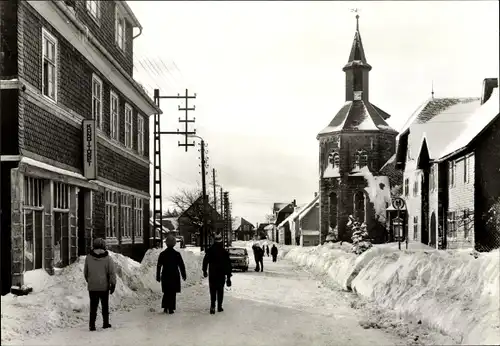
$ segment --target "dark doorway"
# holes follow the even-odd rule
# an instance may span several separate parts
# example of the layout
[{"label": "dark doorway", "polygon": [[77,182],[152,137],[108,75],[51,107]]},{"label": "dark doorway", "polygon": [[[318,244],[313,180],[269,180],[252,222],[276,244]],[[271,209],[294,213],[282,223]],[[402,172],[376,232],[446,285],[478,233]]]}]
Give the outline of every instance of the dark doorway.
[{"label": "dark doorway", "polygon": [[285,226],[284,239],[285,246],[286,245],[292,245],[292,240],[291,233],[288,222]]},{"label": "dark doorway", "polygon": [[337,198],[337,194],[333,192],[329,194],[329,225],[331,229],[335,229],[337,226],[337,214],[338,206],[337,208],[338,203]]},{"label": "dark doorway", "polygon": [[86,246],[85,231],[85,200],[84,198],[86,191],[80,188],[78,195],[78,209],[77,213],[78,221],[78,232],[77,237],[78,241],[77,245],[78,251],[78,256],[83,256],[87,254]]},{"label": "dark doorway", "polygon": [[431,236],[429,242],[429,246],[436,247],[436,234],[437,224],[436,217],[434,212],[432,212],[431,219],[430,232]]},{"label": "dark doorway", "polygon": [[420,188],[421,198],[421,220],[422,238],[421,242],[424,244],[429,244],[429,217],[428,213],[429,207],[429,180],[428,178],[429,172],[427,168],[421,176],[421,184]]}]

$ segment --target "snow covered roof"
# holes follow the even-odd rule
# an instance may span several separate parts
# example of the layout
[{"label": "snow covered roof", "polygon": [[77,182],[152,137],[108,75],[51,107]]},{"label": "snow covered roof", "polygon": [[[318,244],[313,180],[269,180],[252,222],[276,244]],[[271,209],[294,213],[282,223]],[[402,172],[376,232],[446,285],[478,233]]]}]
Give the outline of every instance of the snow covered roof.
[{"label": "snow covered roof", "polygon": [[273,230],[274,225],[272,224],[270,224],[266,226],[265,225],[264,230],[268,231],[266,230]]},{"label": "snow covered roof", "polygon": [[237,230],[243,225],[250,225],[253,229],[254,227],[254,225],[245,219],[241,217],[237,216],[238,217],[235,217],[232,223],[232,231]]},{"label": "snow covered roof", "polygon": [[472,141],[498,117],[500,104],[499,103],[499,90],[497,86],[493,91],[491,96],[486,103],[485,103],[469,116],[464,124],[464,128],[440,153],[440,159],[444,159],[449,156],[463,149]]},{"label": "snow covered roof", "polygon": [[393,187],[397,185],[401,185],[403,182],[403,173],[400,169],[396,169],[396,154],[394,154],[382,167],[379,171],[379,175],[388,176],[391,187]]},{"label": "snow covered roof", "polygon": [[319,202],[319,195],[318,195],[305,207],[300,211],[298,215],[299,221],[311,211]]},{"label": "snow covered roof", "polygon": [[[162,232],[164,233],[168,233],[169,231],[169,229],[164,226],[161,226]],[[150,218],[149,223],[152,228],[154,226],[154,222],[153,218]]]},{"label": "snow covered roof", "polygon": [[370,103],[363,100],[356,100],[354,101],[347,101],[344,105],[334,117],[330,124],[319,133],[317,137],[335,132],[346,131],[384,131],[398,133],[388,125],[384,120],[390,117],[388,114]]},{"label": "snow covered roof", "polygon": [[176,217],[165,217],[167,218],[162,218],[162,224],[170,230],[177,230],[179,227],[178,218]]}]

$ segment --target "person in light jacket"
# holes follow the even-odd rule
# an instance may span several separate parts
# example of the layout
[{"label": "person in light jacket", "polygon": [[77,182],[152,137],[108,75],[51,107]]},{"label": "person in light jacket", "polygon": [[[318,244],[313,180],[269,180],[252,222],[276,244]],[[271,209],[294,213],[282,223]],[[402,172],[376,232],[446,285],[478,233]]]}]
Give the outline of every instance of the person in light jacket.
[{"label": "person in light jacket", "polygon": [[169,234],[166,239],[167,249],[161,252],[158,259],[157,268],[156,280],[161,283],[163,295],[162,303],[162,307],[165,313],[173,314],[176,309],[176,294],[181,292],[181,277],[186,282],[186,273],[185,266],[181,254],[173,248],[175,247],[177,240],[172,234]]},{"label": "person in light jacket", "polygon": [[115,265],[106,248],[105,240],[101,238],[96,238],[93,243],[93,248],[90,253],[86,257],[84,267],[84,276],[88,286],[90,302],[90,315],[89,328],[91,332],[96,330],[95,324],[99,302],[101,302],[102,315],[103,319],[103,329],[110,328],[109,317],[109,295],[114,293],[116,285],[116,272]]},{"label": "person in light jacket", "polygon": [[218,312],[223,312],[223,306],[222,308],[224,289],[225,284],[230,288],[232,284],[231,281],[232,271],[230,259],[228,251],[224,247],[221,234],[217,234],[214,238],[214,243],[211,247],[207,249],[203,260],[203,264],[202,268],[204,277],[208,277],[211,303],[210,301],[210,314],[215,314],[215,307],[216,301],[218,306]]}]

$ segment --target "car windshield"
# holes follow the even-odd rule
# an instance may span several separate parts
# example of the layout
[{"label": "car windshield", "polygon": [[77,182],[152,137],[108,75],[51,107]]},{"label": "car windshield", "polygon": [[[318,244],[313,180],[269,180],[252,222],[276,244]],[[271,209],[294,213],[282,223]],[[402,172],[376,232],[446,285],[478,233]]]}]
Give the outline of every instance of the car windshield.
[{"label": "car windshield", "polygon": [[246,255],[246,251],[245,249],[231,248],[229,250],[229,254],[231,255],[242,256]]}]

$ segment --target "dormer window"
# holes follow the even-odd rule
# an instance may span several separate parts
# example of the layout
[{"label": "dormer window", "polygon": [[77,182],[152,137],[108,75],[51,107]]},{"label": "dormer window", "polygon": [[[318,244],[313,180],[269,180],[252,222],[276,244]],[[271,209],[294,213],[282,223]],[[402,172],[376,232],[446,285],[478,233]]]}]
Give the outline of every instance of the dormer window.
[{"label": "dormer window", "polygon": [[363,167],[367,166],[368,162],[368,156],[366,151],[364,150],[360,150],[355,154],[354,167],[356,169],[360,169]]},{"label": "dormer window", "polygon": [[115,12],[115,41],[120,49],[124,51],[125,51],[126,37],[126,21],[124,16],[120,9],[116,5]]}]

